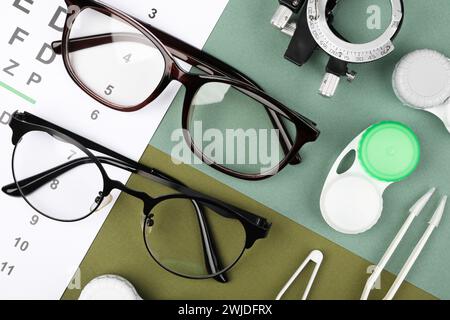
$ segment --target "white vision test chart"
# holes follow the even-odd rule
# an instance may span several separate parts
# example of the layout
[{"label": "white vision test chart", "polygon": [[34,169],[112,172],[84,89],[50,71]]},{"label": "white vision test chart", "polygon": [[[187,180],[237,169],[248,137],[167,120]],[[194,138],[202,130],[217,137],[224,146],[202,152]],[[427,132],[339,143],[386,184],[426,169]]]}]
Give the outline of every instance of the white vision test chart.
[{"label": "white vision test chart", "polygon": [[[64,23],[66,5],[63,0],[1,0],[0,5],[0,14],[2,26],[0,30],[0,141],[2,148],[0,160],[0,187],[12,183],[11,156],[13,149],[11,141],[12,131],[7,125],[10,115],[16,110],[27,111],[104,145],[135,160],[140,158],[179,88],[179,84],[173,83],[158,100],[138,112],[126,113],[112,110],[96,102],[74,84],[64,68],[61,56],[54,56],[48,45],[62,37],[61,30]],[[0,299],[59,299],[77,272],[79,266],[112,207],[114,201],[101,211],[80,222],[74,223],[58,223],[39,215],[21,198],[12,198],[0,193]],[[203,47],[229,0],[130,0],[126,1],[105,0],[105,2],[157,27],[199,48]],[[113,178],[126,182],[130,173],[108,170]],[[114,200],[119,196],[115,193]]]}]

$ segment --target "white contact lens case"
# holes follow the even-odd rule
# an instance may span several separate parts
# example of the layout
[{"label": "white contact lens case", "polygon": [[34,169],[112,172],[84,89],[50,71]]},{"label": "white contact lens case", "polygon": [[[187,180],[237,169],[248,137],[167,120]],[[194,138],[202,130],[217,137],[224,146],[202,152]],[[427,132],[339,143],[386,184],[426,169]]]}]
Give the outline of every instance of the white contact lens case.
[{"label": "white contact lens case", "polygon": [[395,69],[393,76],[393,88],[398,98],[406,105],[416,109],[421,109],[434,114],[441,119],[450,133],[450,60],[442,54],[437,51],[426,49],[411,52],[399,61]]},{"label": "white contact lens case", "polygon": [[[339,156],[333,166],[325,182],[320,199],[320,208],[324,219],[330,227],[341,233],[350,234],[357,234],[365,232],[374,226],[379,219],[383,210],[383,195],[384,191],[391,183],[380,181],[368,176],[358,159],[357,150],[359,142],[362,136],[361,134],[350,143]],[[355,159],[353,165],[344,173],[338,174],[338,169],[341,163],[351,152],[355,152]]]},{"label": "white contact lens case", "polygon": [[80,295],[79,300],[142,300],[133,285],[127,280],[119,276],[113,275],[106,275],[95,278],[91,281],[85,286]]},{"label": "white contact lens case", "polygon": [[[412,173],[416,168],[420,159],[420,146],[417,137],[411,129],[401,123],[389,121],[385,121],[373,125],[356,137],[341,153],[333,165],[324,184],[320,199],[320,207],[322,215],[327,224],[337,231],[347,234],[359,234],[371,229],[378,221],[383,210],[383,194],[387,187],[393,183],[404,179]],[[351,160],[354,155],[353,163],[349,166],[346,160]]]}]

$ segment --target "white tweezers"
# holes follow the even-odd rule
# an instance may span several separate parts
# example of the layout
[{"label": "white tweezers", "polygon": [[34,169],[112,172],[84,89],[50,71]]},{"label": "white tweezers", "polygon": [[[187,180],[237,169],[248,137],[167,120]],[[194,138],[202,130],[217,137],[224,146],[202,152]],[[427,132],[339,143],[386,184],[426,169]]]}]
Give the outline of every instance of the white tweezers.
[{"label": "white tweezers", "polygon": [[302,297],[302,300],[306,300],[309,293],[313,284],[319,269],[323,260],[323,253],[318,250],[313,250],[308,256],[292,276],[279,293],[276,298],[276,300],[280,300],[285,293],[292,284],[308,264],[310,262],[314,262],[316,265],[305,290]]},{"label": "white tweezers", "polygon": [[[367,300],[371,291],[373,288],[375,283],[379,278],[383,270],[393,255],[399,244],[410,227],[413,221],[421,212],[427,203],[428,203],[436,189],[432,188],[414,204],[410,210],[410,214],[383,256],[372,274],[367,281],[360,300]],[[430,237],[434,229],[438,227],[444,212],[447,200],[447,196],[443,196],[438,206],[429,223],[430,224],[405,263],[387,294],[384,298],[384,300],[392,300],[422,251]]]}]

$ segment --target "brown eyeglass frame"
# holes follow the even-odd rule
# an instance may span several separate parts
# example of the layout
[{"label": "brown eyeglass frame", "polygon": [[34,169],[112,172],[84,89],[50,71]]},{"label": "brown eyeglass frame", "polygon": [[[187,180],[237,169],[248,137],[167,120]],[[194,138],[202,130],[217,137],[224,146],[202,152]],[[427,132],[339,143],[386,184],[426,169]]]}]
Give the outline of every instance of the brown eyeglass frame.
[{"label": "brown eyeglass frame", "polygon": [[[301,162],[299,151],[305,144],[316,140],[320,133],[314,122],[287,107],[268,95],[251,79],[227,64],[200,50],[158,29],[119,10],[94,0],[65,0],[68,8],[65,25],[63,31],[62,41],[56,41],[51,44],[56,54],[62,54],[64,65],[73,81],[91,97],[109,108],[124,112],[132,112],[144,108],[161,95],[166,88],[173,80],[178,81],[185,86],[186,90],[182,114],[182,125],[184,138],[194,154],[201,159],[208,165],[228,175],[245,180],[263,180],[281,171],[288,164],[296,165]],[[235,171],[225,167],[211,160],[195,145],[188,128],[189,117],[193,99],[200,88],[210,82],[227,84],[262,104],[266,109],[274,127],[279,130],[280,141],[285,157],[276,167],[263,174],[248,174]],[[111,103],[91,90],[77,76],[70,62],[69,53],[75,51],[106,44],[116,40],[118,35],[114,34],[105,34],[69,39],[70,32],[73,22],[82,11],[89,8],[112,17],[117,17],[140,31],[161,53],[165,62],[165,72],[158,86],[145,101],[135,106],[127,107]],[[175,57],[193,66],[206,73],[206,75],[189,73],[182,69],[177,63]],[[296,135],[294,143],[281,117],[285,117],[295,124],[296,130]],[[131,36],[136,39],[136,35],[123,33],[119,35],[127,40]]]}]

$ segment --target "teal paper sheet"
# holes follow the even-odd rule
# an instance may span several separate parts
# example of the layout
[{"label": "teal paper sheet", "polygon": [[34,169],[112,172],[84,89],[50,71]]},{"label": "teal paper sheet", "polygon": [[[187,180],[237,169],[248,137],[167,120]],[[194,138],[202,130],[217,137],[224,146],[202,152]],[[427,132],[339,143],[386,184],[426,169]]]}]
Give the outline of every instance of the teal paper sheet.
[{"label": "teal paper sheet", "polygon": [[[326,99],[317,94],[327,60],[323,53],[317,52],[308,64],[300,68],[285,60],[283,56],[290,39],[271,27],[269,21],[277,6],[277,0],[230,0],[229,4],[206,45],[205,50],[249,75],[271,94],[287,105],[317,122],[322,134],[317,142],[306,146],[302,151],[304,162],[298,166],[289,166],[277,176],[261,182],[249,182],[228,177],[204,165],[195,165],[198,169],[331,240],[376,264],[407,216],[409,207],[432,186],[438,187],[437,195],[450,194],[450,135],[440,120],[428,113],[407,108],[398,101],[392,89],[391,78],[394,67],[401,57],[413,50],[423,48],[435,49],[450,56],[450,0],[405,0],[405,20],[400,33],[394,42],[396,51],[384,59],[370,64],[350,66],[359,73],[352,85],[342,81],[334,98]],[[392,185],[384,194],[384,211],[378,224],[368,232],[355,236],[344,235],[336,232],[325,223],[320,214],[319,199],[322,187],[329,170],[338,155],[353,138],[369,126],[383,120],[391,120],[403,122],[414,130],[421,141],[422,157],[419,167],[407,180]],[[450,273],[446,271],[450,265],[450,209],[448,209],[439,228],[435,232],[407,279],[415,285],[442,299],[450,299]],[[388,267],[389,271],[397,273],[428,225],[428,221],[437,205],[439,199],[436,195],[412,226]],[[172,132],[181,125],[181,100],[180,95],[172,106],[150,145],[170,154],[174,143],[170,139]],[[367,19],[367,13],[349,10],[341,13],[358,23],[357,19]],[[369,5],[380,1],[363,0]]]}]

